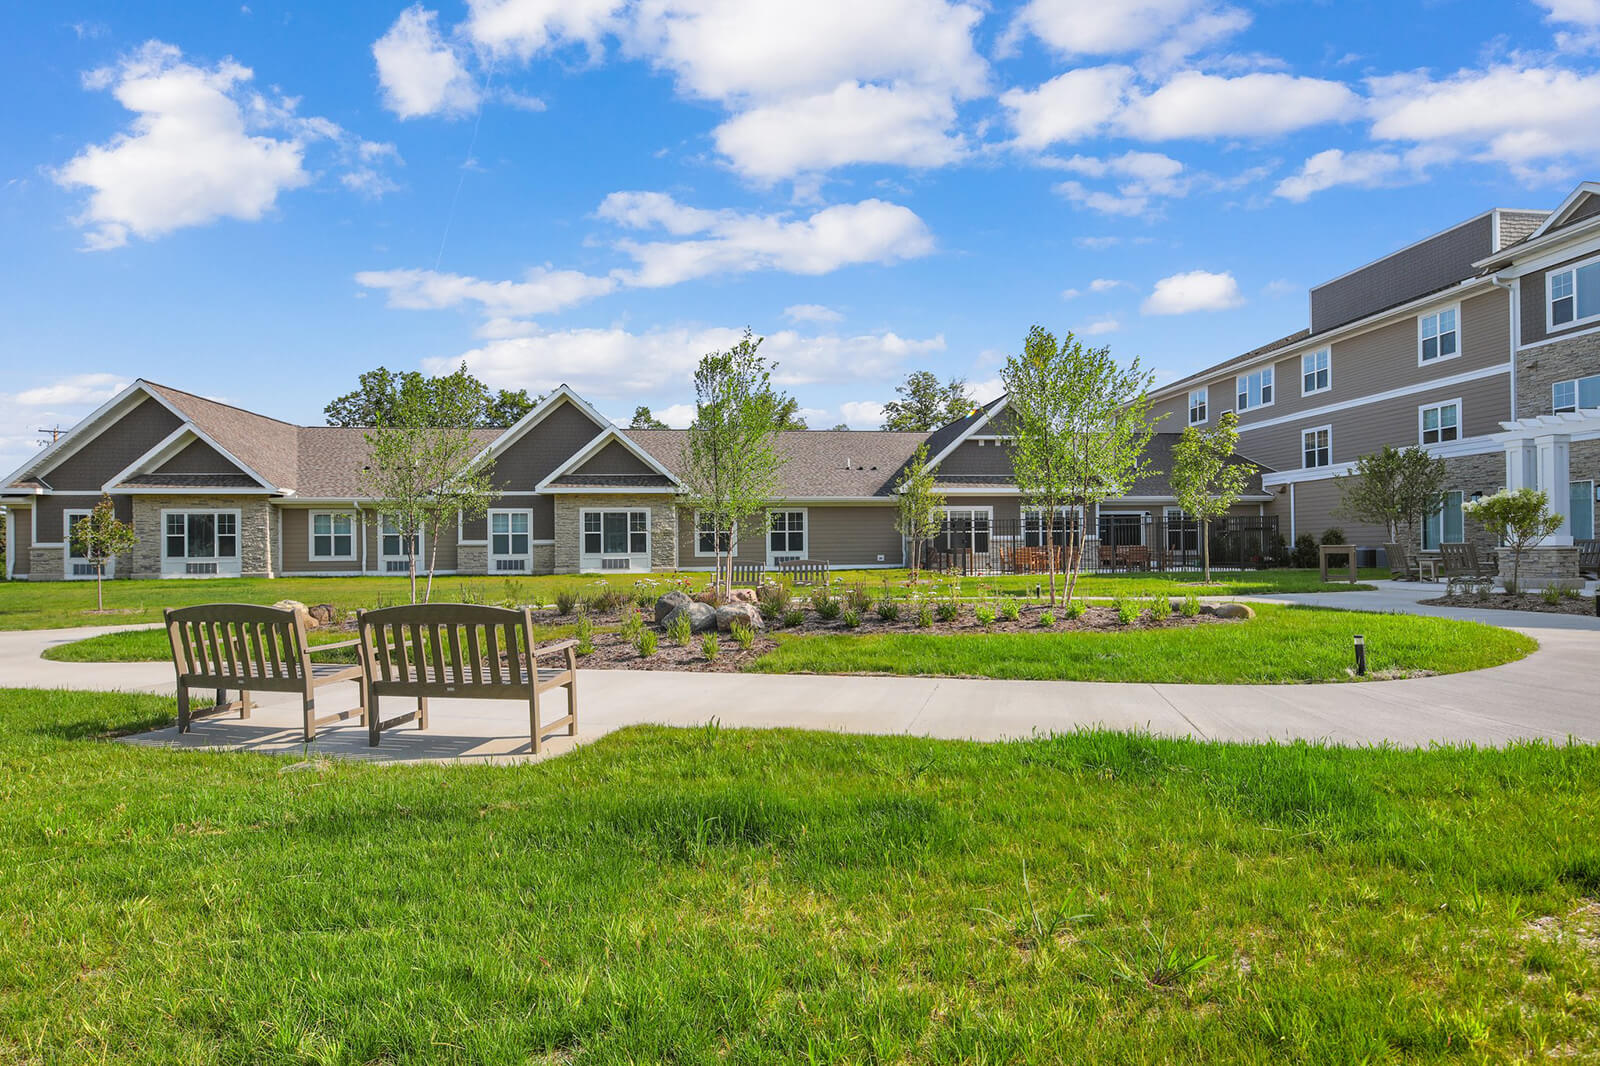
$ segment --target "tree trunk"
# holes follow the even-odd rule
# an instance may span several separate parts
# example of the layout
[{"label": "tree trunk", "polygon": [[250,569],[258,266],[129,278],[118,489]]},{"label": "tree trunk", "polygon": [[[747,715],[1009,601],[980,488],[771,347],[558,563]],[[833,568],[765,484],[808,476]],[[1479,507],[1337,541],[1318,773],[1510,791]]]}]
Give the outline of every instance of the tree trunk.
[{"label": "tree trunk", "polygon": [[1203,563],[1203,584],[1207,585],[1211,584],[1211,577],[1209,551],[1209,518],[1201,519],[1200,528],[1202,557]]},{"label": "tree trunk", "polygon": [[417,591],[416,586],[417,578],[415,544],[413,539],[408,553],[410,601],[413,605],[417,603]]},{"label": "tree trunk", "polygon": [[428,574],[423,599],[424,604],[431,601],[431,592],[437,560],[437,546],[438,542],[437,527],[430,532]]},{"label": "tree trunk", "polygon": [[103,600],[103,586],[104,564],[103,560],[96,560],[97,595],[97,612],[104,613]]}]

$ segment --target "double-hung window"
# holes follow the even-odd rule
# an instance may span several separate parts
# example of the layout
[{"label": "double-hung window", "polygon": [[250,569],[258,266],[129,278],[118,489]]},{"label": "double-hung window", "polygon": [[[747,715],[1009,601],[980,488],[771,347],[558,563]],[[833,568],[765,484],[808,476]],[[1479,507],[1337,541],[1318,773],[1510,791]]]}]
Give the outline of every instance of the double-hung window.
[{"label": "double-hung window", "polygon": [[1420,432],[1420,443],[1425,445],[1445,443],[1459,439],[1460,433],[1460,401],[1455,400],[1443,403],[1419,407]]},{"label": "double-hung window", "polygon": [[1260,407],[1271,406],[1274,401],[1274,367],[1268,366],[1249,374],[1237,376],[1237,411],[1242,412]]},{"label": "double-hung window", "polygon": [[531,540],[530,527],[530,513],[525,510],[497,510],[488,513],[491,567],[496,571],[526,571],[530,565]]},{"label": "double-hung window", "polygon": [[976,553],[987,553],[990,549],[990,538],[992,518],[992,507],[972,508],[946,507],[940,533],[936,541],[937,548],[947,551],[970,551]]},{"label": "double-hung window", "polygon": [[1556,382],[1552,387],[1552,409],[1554,413],[1560,413],[1600,407],[1600,374],[1587,377]]},{"label": "double-hung window", "polygon": [[1461,491],[1452,490],[1445,493],[1441,509],[1435,512],[1423,523],[1422,546],[1424,550],[1438,550],[1441,543],[1458,543],[1464,540],[1463,513],[1463,495]]},{"label": "double-hung window", "polygon": [[354,520],[352,514],[336,512],[311,512],[310,517],[311,531],[310,558],[314,560],[348,560],[355,558]]},{"label": "double-hung window", "polygon": [[696,556],[714,557],[719,551],[724,554],[734,554],[736,550],[736,537],[732,529],[717,530],[714,516],[702,514],[696,511]]},{"label": "double-hung window", "polygon": [[1331,355],[1329,349],[1324,348],[1317,351],[1304,354],[1302,358],[1302,396],[1328,391],[1331,387]]},{"label": "double-hung window", "polygon": [[67,510],[62,513],[63,534],[66,556],[65,577],[89,577],[97,573],[93,562],[76,541],[74,532],[78,524],[91,516],[91,512],[86,510]]},{"label": "double-hung window", "polygon": [[163,511],[163,573],[178,575],[194,575],[237,574],[239,570],[239,514],[235,511]]},{"label": "double-hung window", "polygon": [[1427,363],[1456,356],[1459,352],[1458,313],[1454,307],[1419,317],[1419,363]]},{"label": "double-hung window", "polygon": [[807,512],[803,510],[776,510],[769,513],[769,554],[772,560],[805,558],[807,551],[807,532],[806,528]]},{"label": "double-hung window", "polygon": [[1303,431],[1303,466],[1308,469],[1329,466],[1331,462],[1331,427],[1321,427]]},{"label": "double-hung window", "polygon": [[1168,507],[1165,511],[1165,521],[1167,548],[1169,552],[1184,554],[1199,552],[1199,522],[1195,519],[1187,517],[1182,508]]},{"label": "double-hung window", "polygon": [[1188,392],[1188,424],[1197,425],[1205,423],[1208,418],[1208,391],[1205,387]]},{"label": "double-hung window", "polygon": [[1593,259],[1588,262],[1567,267],[1547,274],[1547,328],[1552,329],[1566,328],[1600,319],[1600,259]]},{"label": "double-hung window", "polygon": [[641,556],[648,558],[650,551],[649,510],[590,510],[582,512],[582,549],[584,556],[597,558],[602,569],[620,569],[629,567],[628,557]]},{"label": "double-hung window", "polygon": [[383,515],[380,521],[380,552],[383,569],[387,572],[402,572],[409,571],[412,557],[422,555],[421,533],[405,534],[391,516]]}]

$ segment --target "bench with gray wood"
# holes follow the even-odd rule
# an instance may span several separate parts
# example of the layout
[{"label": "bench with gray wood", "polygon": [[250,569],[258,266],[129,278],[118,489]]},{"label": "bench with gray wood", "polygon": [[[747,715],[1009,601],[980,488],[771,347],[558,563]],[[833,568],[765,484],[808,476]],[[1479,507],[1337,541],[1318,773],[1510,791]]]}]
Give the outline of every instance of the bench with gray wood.
[{"label": "bench with gray wood", "polygon": [[1600,577],[1600,539],[1579,539],[1574,542],[1579,550],[1579,574]]},{"label": "bench with gray wood", "polygon": [[[240,719],[249,719],[253,708],[252,693],[269,692],[297,693],[303,698],[304,740],[314,740],[318,727],[354,717],[366,720],[366,705],[321,716],[316,713],[315,690],[338,682],[361,679],[361,666],[347,663],[313,663],[313,654],[355,646],[356,640],[312,646],[307,639],[303,616],[293,609],[241,604],[215,604],[165,610],[164,615],[177,677],[178,732],[187,733],[197,719],[238,711]],[[214,707],[198,710],[190,708],[190,688],[213,689],[217,693]],[[237,703],[225,700],[228,691],[239,691]]]},{"label": "bench with gray wood", "polygon": [[734,587],[758,587],[763,583],[765,566],[759,563],[747,563],[733,562],[731,566],[731,582]]},{"label": "bench with gray wood", "polygon": [[1480,558],[1475,545],[1469,542],[1444,542],[1439,545],[1440,556],[1439,575],[1450,585],[1460,582],[1472,583],[1492,582],[1498,577],[1498,567],[1492,555],[1487,560]]},{"label": "bench with gray wood", "polygon": [[[540,754],[544,735],[564,725],[568,736],[576,736],[576,640],[566,640],[540,647],[536,642],[531,611],[458,604],[423,604],[358,612],[357,623],[368,713],[369,745],[378,746],[382,731],[416,720],[419,730],[428,728],[428,702],[431,697],[525,701],[528,706],[532,752]],[[566,715],[541,723],[541,696],[558,688],[566,688]],[[384,721],[379,708],[384,697],[400,697],[416,700],[416,709]],[[538,660],[556,656],[561,664],[553,669],[538,667]]]},{"label": "bench with gray wood", "polygon": [[788,579],[792,586],[825,585],[829,579],[829,563],[825,560],[819,561],[798,559],[782,561],[776,565],[781,577]]},{"label": "bench with gray wood", "polygon": [[1404,546],[1398,543],[1386,543],[1384,546],[1390,572],[1391,580],[1406,581],[1420,581],[1421,577],[1419,562]]}]

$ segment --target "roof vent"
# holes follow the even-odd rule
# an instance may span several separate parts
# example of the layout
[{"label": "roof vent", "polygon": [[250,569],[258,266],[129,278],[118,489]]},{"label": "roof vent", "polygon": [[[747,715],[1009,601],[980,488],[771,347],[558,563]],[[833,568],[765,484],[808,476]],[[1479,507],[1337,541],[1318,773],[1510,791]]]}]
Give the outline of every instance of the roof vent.
[{"label": "roof vent", "polygon": [[852,467],[852,462],[850,458],[846,455],[844,462],[844,468],[848,470]]}]

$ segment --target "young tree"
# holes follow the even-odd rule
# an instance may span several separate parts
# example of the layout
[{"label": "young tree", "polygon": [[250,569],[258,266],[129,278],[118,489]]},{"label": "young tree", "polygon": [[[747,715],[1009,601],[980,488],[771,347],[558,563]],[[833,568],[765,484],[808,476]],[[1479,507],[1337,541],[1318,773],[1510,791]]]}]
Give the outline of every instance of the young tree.
[{"label": "young tree", "polygon": [[116,519],[114,505],[109,496],[103,496],[90,513],[73,524],[70,538],[73,550],[96,567],[97,611],[103,611],[103,579],[107,563],[118,555],[130,551],[138,539],[132,525]]},{"label": "young tree", "polygon": [[1512,558],[1511,580],[1505,582],[1507,592],[1514,594],[1520,591],[1520,559],[1525,551],[1536,546],[1560,528],[1565,516],[1549,511],[1547,494],[1531,488],[1515,489],[1506,489],[1463,505],[1463,513],[1478,522],[1510,551]]},{"label": "young tree", "polygon": [[[747,535],[766,536],[767,507],[775,494],[781,459],[775,446],[782,398],[771,386],[771,368],[759,354],[760,340],[747,329],[742,340],[728,351],[705,354],[695,372],[696,416],[688,431],[684,447],[684,481],[688,490],[683,504],[698,511],[702,519],[710,520],[715,531],[732,533],[736,528]],[[726,551],[723,537],[716,536],[714,559],[716,570],[713,586],[719,596],[724,587],[724,563],[731,567],[731,550]]]},{"label": "young tree", "polygon": [[1185,429],[1174,447],[1170,481],[1173,493],[1187,518],[1199,522],[1203,567],[1203,581],[1209,585],[1211,579],[1209,549],[1209,521],[1225,515],[1243,493],[1255,468],[1251,463],[1234,461],[1238,437],[1238,419],[1232,411],[1223,414],[1214,428],[1206,430],[1191,426]]},{"label": "young tree", "polygon": [[644,405],[638,405],[635,410],[629,428],[634,429],[665,429],[669,428],[666,423],[654,416],[650,408]]},{"label": "young tree", "polygon": [[475,459],[482,448],[472,437],[470,416],[481,399],[464,368],[458,373],[434,380],[434,386],[424,389],[401,387],[385,405],[386,415],[366,436],[372,458],[361,474],[365,493],[375,499],[379,515],[387,517],[408,548],[411,602],[417,602],[417,542],[422,537],[429,552],[424,603],[431,596],[439,536],[447,521],[482,517],[492,496],[491,463]]},{"label": "young tree", "polygon": [[[464,362],[454,373],[438,377],[428,377],[416,371],[396,373],[382,367],[360,374],[358,389],[336,398],[324,407],[328,425],[352,427],[371,427],[394,422],[398,405],[403,401],[434,405],[442,412],[449,408],[450,417],[465,417],[461,425],[487,428],[508,427],[521,419],[537,402],[525,389],[492,391],[468,371]],[[462,413],[453,409],[465,389],[471,400]]]},{"label": "young tree", "polygon": [[896,528],[910,543],[910,578],[914,584],[919,578],[921,557],[920,550],[924,543],[938,534],[942,526],[945,497],[936,490],[933,472],[926,469],[929,459],[928,449],[925,443],[919,446],[896,485],[898,497],[897,505]]},{"label": "young tree", "polygon": [[1406,531],[1405,542],[1415,543],[1418,527],[1438,511],[1442,505],[1447,477],[1444,461],[1415,446],[1399,449],[1386,445],[1379,451],[1358,458],[1354,472],[1334,479],[1343,496],[1337,512],[1350,520],[1385,526],[1392,542],[1402,542],[1401,529]]},{"label": "young tree", "polygon": [[[1009,444],[1015,480],[1027,503],[1043,512],[1042,525],[1051,541],[1059,512],[1079,507],[1086,516],[1091,505],[1122,493],[1149,469],[1143,454],[1154,431],[1148,392],[1154,375],[1141,369],[1137,358],[1127,369],[1117,365],[1108,348],[1087,349],[1069,332],[1060,340],[1037,324],[1028,333],[1022,354],[1009,357],[1001,372],[1013,425]],[[1080,521],[1068,521],[1065,597],[1070,604],[1082,566],[1083,529]],[[1056,552],[1047,550],[1052,607],[1056,602]]]},{"label": "young tree", "polygon": [[942,386],[934,373],[925,370],[911,372],[895,390],[901,398],[885,403],[883,429],[901,431],[928,431],[964,417],[972,412],[974,405],[963,378],[952,378]]}]

